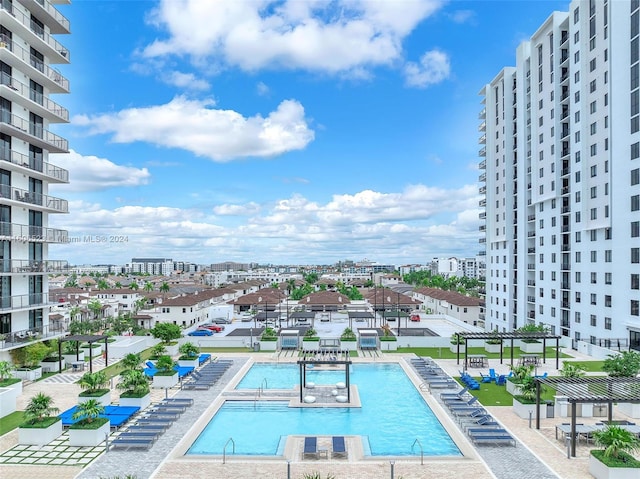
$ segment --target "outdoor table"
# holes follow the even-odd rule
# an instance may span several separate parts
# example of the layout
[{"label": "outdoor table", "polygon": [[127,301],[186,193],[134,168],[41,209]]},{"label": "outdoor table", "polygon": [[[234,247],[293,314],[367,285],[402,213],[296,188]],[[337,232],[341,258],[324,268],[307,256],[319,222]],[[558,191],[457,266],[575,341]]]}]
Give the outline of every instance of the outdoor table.
[{"label": "outdoor table", "polygon": [[[600,426],[596,426],[580,424],[576,424],[576,434],[578,438],[582,435],[584,435],[586,440],[587,436],[591,433],[602,428]],[[563,439],[568,436],[571,432],[571,424],[559,424],[561,425],[556,425],[555,430],[556,439],[558,439],[558,431],[561,431],[563,433],[562,437]]]},{"label": "outdoor table", "polygon": [[522,354],[520,358],[519,363],[522,365],[532,365],[536,366],[539,365],[539,359],[540,359],[539,355],[535,354]]},{"label": "outdoor table", "polygon": [[467,358],[469,366],[469,367],[480,368],[487,367],[488,363],[487,356],[483,354],[476,354],[472,355],[468,355]]},{"label": "outdoor table", "polygon": [[85,362],[83,361],[75,361],[71,363],[72,369],[74,371],[78,371],[82,370],[82,372],[85,368]]}]

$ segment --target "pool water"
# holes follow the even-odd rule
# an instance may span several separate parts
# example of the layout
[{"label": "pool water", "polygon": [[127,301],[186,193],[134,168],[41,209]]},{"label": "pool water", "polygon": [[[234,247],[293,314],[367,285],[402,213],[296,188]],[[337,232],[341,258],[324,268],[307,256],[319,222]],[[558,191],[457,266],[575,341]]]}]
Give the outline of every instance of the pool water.
[{"label": "pool water", "polygon": [[[288,435],[344,436],[353,435],[362,436],[366,455],[377,456],[402,456],[420,454],[420,447],[411,448],[417,438],[422,446],[425,455],[438,456],[460,456],[460,451],[399,365],[395,364],[353,364],[350,376],[351,384],[358,387],[362,408],[290,408],[287,401],[226,401],[189,449],[186,454],[222,454],[225,445],[231,437],[235,445],[235,454],[246,455],[282,455]],[[290,389],[299,383],[299,367],[295,364],[279,365],[260,363],[254,365],[239,384],[238,389],[256,389],[262,386],[266,389]],[[344,368],[328,371],[308,371],[307,379],[317,385],[334,384],[345,380]]]}]

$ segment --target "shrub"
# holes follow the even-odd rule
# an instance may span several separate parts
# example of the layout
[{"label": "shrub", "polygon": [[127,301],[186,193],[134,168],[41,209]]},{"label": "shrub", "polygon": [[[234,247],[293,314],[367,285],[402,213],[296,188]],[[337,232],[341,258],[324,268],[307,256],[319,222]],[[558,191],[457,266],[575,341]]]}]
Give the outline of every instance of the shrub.
[{"label": "shrub", "polygon": [[569,362],[565,362],[560,372],[561,376],[567,378],[579,378],[585,376],[585,372],[583,368],[578,364],[574,364]]},{"label": "shrub", "polygon": [[58,408],[54,407],[52,397],[41,392],[31,398],[24,411],[24,417],[27,423],[32,425],[38,422],[41,422],[58,412]]},{"label": "shrub", "polygon": [[354,331],[350,328],[345,328],[340,338],[341,340],[352,341],[356,340],[356,335]]},{"label": "shrub", "polygon": [[177,325],[170,323],[157,323],[150,331],[154,338],[160,339],[166,344],[170,343],[173,340],[178,339],[182,336],[182,332],[181,328]]},{"label": "shrub", "polygon": [[604,362],[602,369],[612,377],[636,377],[640,371],[640,353],[633,351],[626,351],[619,354],[609,356]]},{"label": "shrub", "polygon": [[621,453],[632,453],[640,448],[640,440],[631,432],[616,425],[610,425],[603,429],[593,432],[595,444],[603,448],[605,457],[611,457],[616,458],[620,457]]},{"label": "shrub", "polygon": [[190,342],[186,342],[179,347],[179,352],[184,356],[187,358],[196,358],[200,351],[199,347],[194,344]]},{"label": "shrub", "polygon": [[132,369],[123,372],[120,377],[120,381],[117,385],[117,388],[123,390],[124,392],[121,396],[128,397],[126,396],[141,397],[149,393],[150,390],[149,385],[149,381],[144,373],[138,369]]},{"label": "shrub", "polygon": [[164,355],[159,357],[156,363],[156,369],[160,375],[167,375],[174,372],[173,369],[176,364],[169,355]]},{"label": "shrub", "polygon": [[78,382],[81,388],[89,394],[95,393],[104,389],[108,381],[106,374],[102,371],[98,371],[92,373],[88,372],[83,375]]}]

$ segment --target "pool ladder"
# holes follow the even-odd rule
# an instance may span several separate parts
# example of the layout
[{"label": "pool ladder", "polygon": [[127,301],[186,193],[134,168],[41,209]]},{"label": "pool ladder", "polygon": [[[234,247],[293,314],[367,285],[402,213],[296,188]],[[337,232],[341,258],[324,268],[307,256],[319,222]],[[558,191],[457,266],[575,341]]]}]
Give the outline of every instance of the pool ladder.
[{"label": "pool ladder", "polygon": [[415,444],[416,445],[417,443],[420,449],[421,463],[421,465],[424,465],[424,457],[423,448],[418,438],[417,437],[411,447],[412,452],[413,452]]},{"label": "pool ladder", "polygon": [[227,446],[228,446],[230,442],[232,446],[232,454],[235,454],[235,442],[231,436],[226,443],[223,449],[223,464],[227,463],[226,462],[226,452]]}]

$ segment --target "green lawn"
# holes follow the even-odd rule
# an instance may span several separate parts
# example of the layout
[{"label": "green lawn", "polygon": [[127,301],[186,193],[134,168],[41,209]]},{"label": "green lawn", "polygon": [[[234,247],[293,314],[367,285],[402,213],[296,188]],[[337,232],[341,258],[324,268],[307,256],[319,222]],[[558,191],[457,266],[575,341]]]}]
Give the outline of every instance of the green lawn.
[{"label": "green lawn", "polygon": [[[436,359],[456,359],[458,354],[451,352],[449,348],[415,348],[398,348],[397,352],[406,353],[413,353],[419,356],[427,356]],[[469,349],[469,354],[482,354],[486,355],[488,359],[500,359],[500,353],[490,353],[485,351],[484,347],[473,347]],[[546,350],[546,356],[547,360],[555,358],[555,348],[547,347]],[[503,355],[503,360],[509,360],[511,353],[509,348],[504,348]],[[519,358],[522,353],[520,348],[515,347],[513,353],[514,358]],[[572,356],[561,352],[560,357],[565,358],[571,358]],[[460,354],[461,362],[464,358],[464,353]],[[388,352],[393,353],[393,351]]]},{"label": "green lawn", "polygon": [[588,372],[602,372],[605,374],[602,369],[604,361],[598,361],[572,360],[571,363],[577,366],[578,365],[583,369]]},{"label": "green lawn", "polygon": [[15,411],[15,412],[3,417],[0,423],[0,436],[1,436],[11,431],[19,426],[24,420],[22,411]]},{"label": "green lawn", "polygon": [[[478,397],[479,402],[484,406],[512,406],[513,402],[513,396],[507,391],[505,386],[498,386],[494,383],[482,383],[480,377],[474,379],[476,379],[480,385],[480,389],[469,391],[473,396]],[[554,400],[555,391],[545,386],[545,390],[541,396],[541,400]],[[459,378],[455,378],[461,385],[461,387],[464,387]]]}]

